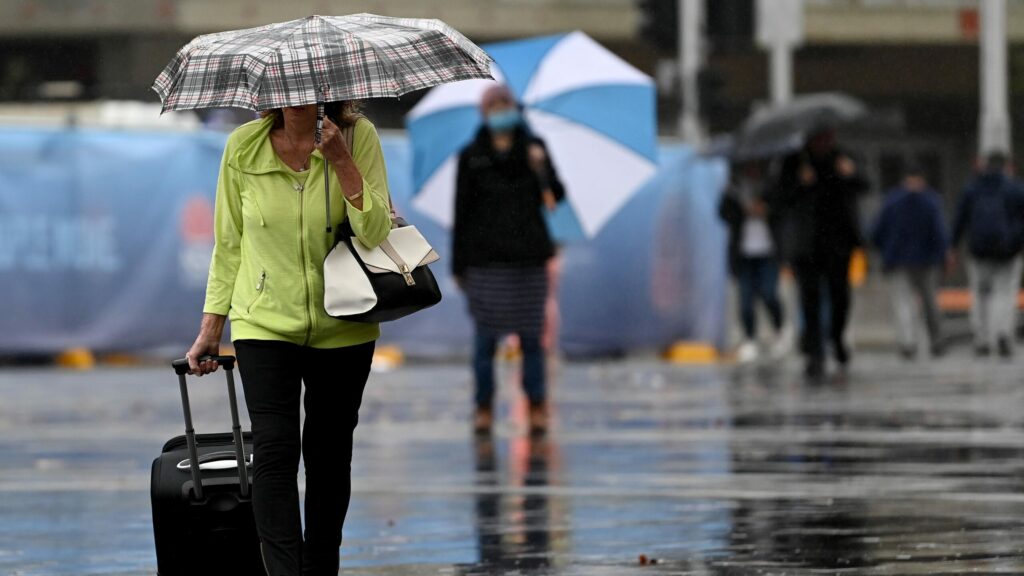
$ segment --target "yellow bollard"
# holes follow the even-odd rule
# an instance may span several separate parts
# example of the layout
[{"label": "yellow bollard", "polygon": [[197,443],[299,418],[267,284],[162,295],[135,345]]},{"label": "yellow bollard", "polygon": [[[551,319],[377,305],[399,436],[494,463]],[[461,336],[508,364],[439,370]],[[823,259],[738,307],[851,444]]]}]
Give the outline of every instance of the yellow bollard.
[{"label": "yellow bollard", "polygon": [[96,364],[96,359],[93,353],[87,348],[71,348],[63,352],[57,356],[56,361],[57,365],[61,367],[79,370],[88,370],[94,368]]},{"label": "yellow bollard", "polygon": [[375,350],[372,363],[372,369],[377,372],[385,372],[393,370],[401,366],[405,360],[404,354],[400,348],[396,346],[382,346]]},{"label": "yellow bollard", "polygon": [[718,353],[714,346],[701,342],[680,341],[673,344],[667,349],[664,355],[665,360],[673,364],[711,364],[717,362],[719,358]]}]

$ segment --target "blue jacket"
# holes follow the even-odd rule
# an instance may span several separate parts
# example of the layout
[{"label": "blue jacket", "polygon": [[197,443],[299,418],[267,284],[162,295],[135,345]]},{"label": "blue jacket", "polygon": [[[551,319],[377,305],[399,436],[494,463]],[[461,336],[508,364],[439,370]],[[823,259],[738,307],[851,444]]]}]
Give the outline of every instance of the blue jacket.
[{"label": "blue jacket", "polygon": [[[1012,179],[1000,173],[985,172],[975,177],[964,190],[960,200],[953,228],[953,244],[957,246],[966,236],[968,251],[976,258],[999,261],[1008,260],[1018,254],[1024,245],[1024,190]],[[1005,210],[1008,239],[987,233],[997,229],[981,215],[981,223],[971,216],[977,205],[994,197],[998,198]],[[980,230],[975,230],[973,226],[980,226]]]},{"label": "blue jacket", "polygon": [[885,270],[904,267],[926,267],[942,265],[950,245],[949,237],[938,194],[932,190],[913,192],[899,187],[889,192],[874,226],[871,238],[872,242],[880,251]]}]

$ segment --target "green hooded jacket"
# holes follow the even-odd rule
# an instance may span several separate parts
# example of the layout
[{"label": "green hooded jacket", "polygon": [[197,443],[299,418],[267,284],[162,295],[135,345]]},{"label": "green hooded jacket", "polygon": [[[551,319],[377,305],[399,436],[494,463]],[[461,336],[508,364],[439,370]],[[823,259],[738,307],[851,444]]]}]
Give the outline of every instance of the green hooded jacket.
[{"label": "green hooded jacket", "polygon": [[[272,116],[240,126],[229,136],[222,160],[216,194],[215,221],[215,243],[208,280],[204,312],[229,316],[232,341],[247,339],[284,341],[317,348],[330,348],[357,345],[379,338],[379,325],[349,322],[327,316],[323,304],[323,261],[333,245],[334,235],[326,232],[323,158],[319,150],[312,153],[309,169],[300,173],[289,168],[274,152],[269,136],[274,120]],[[331,220],[335,227],[347,217],[358,239],[368,247],[375,247],[386,238],[390,229],[390,210],[386,168],[377,131],[369,121],[362,117],[355,125],[352,156],[363,178],[363,208],[360,212],[345,199],[335,172],[331,170]]]}]

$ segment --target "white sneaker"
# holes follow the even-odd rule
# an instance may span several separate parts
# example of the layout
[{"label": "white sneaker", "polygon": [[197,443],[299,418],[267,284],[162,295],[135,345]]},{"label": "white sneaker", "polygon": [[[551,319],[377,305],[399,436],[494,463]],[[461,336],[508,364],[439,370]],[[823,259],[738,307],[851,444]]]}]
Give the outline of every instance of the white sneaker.
[{"label": "white sneaker", "polygon": [[758,357],[759,353],[758,348],[756,343],[752,341],[746,341],[741,344],[737,350],[737,361],[740,363],[749,363],[755,361]]}]

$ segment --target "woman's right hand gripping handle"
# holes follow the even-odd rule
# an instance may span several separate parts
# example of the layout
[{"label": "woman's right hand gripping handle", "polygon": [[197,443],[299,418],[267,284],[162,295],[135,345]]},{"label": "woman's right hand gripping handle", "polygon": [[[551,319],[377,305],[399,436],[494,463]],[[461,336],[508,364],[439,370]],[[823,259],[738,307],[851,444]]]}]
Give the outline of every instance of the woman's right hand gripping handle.
[{"label": "woman's right hand gripping handle", "polygon": [[189,374],[200,376],[217,371],[218,363],[212,359],[199,362],[200,358],[211,356],[218,356],[220,352],[220,343],[226,321],[226,316],[208,313],[204,313],[199,334],[194,343],[186,354],[186,358],[189,363]]}]

